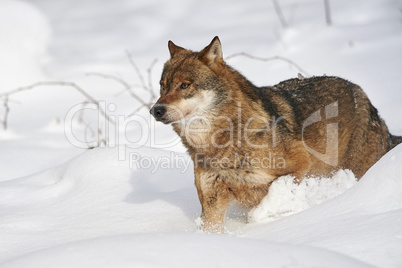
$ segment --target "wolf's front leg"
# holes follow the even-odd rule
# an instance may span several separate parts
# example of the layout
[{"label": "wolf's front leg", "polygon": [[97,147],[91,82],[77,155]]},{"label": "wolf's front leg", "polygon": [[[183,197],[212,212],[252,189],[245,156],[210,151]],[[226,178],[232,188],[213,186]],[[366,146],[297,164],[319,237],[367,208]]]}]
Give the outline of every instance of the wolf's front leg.
[{"label": "wolf's front leg", "polygon": [[199,173],[195,172],[195,182],[197,189],[200,202],[201,202],[202,208],[201,218],[202,222],[202,227],[204,231],[212,233],[222,233],[224,229],[224,220],[226,212],[229,206],[230,200],[231,195],[228,187],[226,183],[222,182],[218,175],[214,174]]},{"label": "wolf's front leg", "polygon": [[226,212],[228,208],[229,202],[224,202],[216,200],[214,196],[205,196],[201,202],[202,208],[201,218],[202,222],[202,227],[204,231],[211,233],[223,233],[224,229],[224,220]]}]

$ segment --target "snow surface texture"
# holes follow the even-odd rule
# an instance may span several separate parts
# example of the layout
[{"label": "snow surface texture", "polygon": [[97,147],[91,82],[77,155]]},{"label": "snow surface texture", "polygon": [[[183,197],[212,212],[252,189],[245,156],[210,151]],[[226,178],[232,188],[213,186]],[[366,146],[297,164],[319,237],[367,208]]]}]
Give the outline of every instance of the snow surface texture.
[{"label": "snow surface texture", "polygon": [[[84,98],[70,87],[42,87],[12,95],[9,102],[8,131],[0,130],[0,267],[372,267],[402,267],[402,146],[397,147],[382,158],[358,183],[350,171],[339,171],[331,178],[310,178],[297,185],[288,177],[283,177],[274,182],[268,195],[259,206],[248,214],[232,206],[227,216],[226,235],[210,235],[201,233],[198,226],[201,209],[193,182],[192,163],[170,126],[155,123],[144,108],[137,113],[143,124],[122,122],[117,129],[110,128],[109,134],[115,139],[107,147],[89,150],[72,146],[89,141],[88,125],[104,123],[96,111],[87,110],[83,117],[86,125],[73,120],[70,128],[65,128],[65,118]],[[105,100],[105,109],[111,116],[128,115],[140,105],[115,82],[84,74],[92,72],[114,75],[136,85],[140,83],[123,52],[128,48],[146,78],[146,69],[154,58],[160,59],[153,68],[152,82],[156,85],[164,61],[168,58],[167,39],[188,48],[201,49],[216,35],[220,36],[226,56],[241,51],[264,57],[279,55],[292,59],[311,75],[329,74],[344,77],[362,86],[394,134],[402,135],[402,97],[400,86],[402,82],[402,2],[395,0],[331,1],[333,26],[326,26],[322,1],[279,1],[289,26],[282,29],[271,1],[128,1],[87,0],[54,1],[34,0],[30,1],[2,0],[0,4],[0,50],[1,66],[0,93],[38,81],[53,80],[74,81],[100,101]],[[296,75],[301,71],[282,61],[264,62],[238,57],[227,61],[258,85],[273,84]],[[149,99],[149,93],[138,88],[136,92],[145,99]]]}]

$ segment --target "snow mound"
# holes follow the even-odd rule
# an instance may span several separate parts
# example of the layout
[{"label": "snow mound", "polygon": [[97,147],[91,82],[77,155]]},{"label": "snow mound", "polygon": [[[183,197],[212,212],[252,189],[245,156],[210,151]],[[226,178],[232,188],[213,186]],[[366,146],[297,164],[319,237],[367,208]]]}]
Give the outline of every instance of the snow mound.
[{"label": "snow mound", "polygon": [[169,232],[176,231],[195,230],[196,226],[193,219],[200,209],[193,181],[192,166],[185,170],[176,169],[173,164],[164,168],[157,168],[150,165],[154,162],[160,164],[179,159],[185,161],[188,157],[180,154],[176,154],[158,149],[144,148],[128,151],[125,159],[119,159],[119,150],[125,150],[124,146],[116,148],[89,150],[61,166],[41,172],[31,176],[0,182],[0,207],[2,214],[0,221],[0,260],[35,250],[83,239],[128,233]]},{"label": "snow mound", "polygon": [[402,263],[402,255],[400,254],[402,246],[402,230],[401,226],[402,216],[402,167],[401,163],[402,157],[402,145],[399,145],[378,161],[361,179],[356,185],[344,193],[322,204],[268,224],[256,224],[247,226],[244,231],[246,237],[275,241],[309,245],[328,249],[348,255],[368,263],[381,267],[400,267]]},{"label": "snow mound", "polygon": [[[115,148],[91,149],[61,166],[28,177],[0,182],[0,206],[3,214],[0,220],[0,231],[2,235],[0,242],[0,261],[12,261],[6,267],[23,267],[30,263],[36,267],[51,267],[58,261],[67,267],[87,267],[93,265],[106,268],[109,262],[120,266],[136,264],[146,267],[159,267],[164,262],[184,267],[204,256],[211,256],[199,264],[206,266],[213,264],[252,264],[258,267],[279,267],[286,265],[324,266],[325,260],[332,259],[326,267],[358,267],[363,263],[391,266],[402,261],[399,252],[402,242],[400,223],[402,216],[402,183],[400,177],[401,171],[402,145],[385,156],[355,185],[355,179],[349,171],[339,171],[331,181],[327,178],[311,178],[298,185],[294,185],[289,177],[280,178],[273,186],[271,194],[254,214],[259,217],[257,222],[247,223],[242,219],[230,218],[228,222],[235,226],[235,231],[224,237],[199,234],[196,221],[201,210],[193,181],[193,167],[187,155],[144,147],[139,149]],[[119,159],[119,150],[127,150],[124,159]],[[173,262],[184,257],[183,265]],[[266,221],[273,215],[277,220],[273,222]],[[275,252],[274,256],[266,257],[267,252]],[[324,202],[335,195],[339,196]],[[291,213],[297,213],[287,217]]]},{"label": "snow mound", "polygon": [[284,244],[225,236],[212,236],[189,234],[156,234],[151,235],[135,235],[119,236],[83,241],[64,245],[50,249],[36,252],[3,264],[3,268],[30,267],[100,267],[167,267],[273,267],[337,267],[370,267],[365,264],[341,254],[311,247]]},{"label": "snow mound", "polygon": [[251,211],[248,216],[250,222],[268,221],[288,216],[314,206],[318,205],[343,193],[357,182],[357,180],[352,172],[348,170],[339,170],[334,176],[329,178],[325,177],[313,177],[304,179],[300,184],[294,183],[294,177],[288,176],[281,177],[272,183],[269,193],[262,201],[260,205]]}]

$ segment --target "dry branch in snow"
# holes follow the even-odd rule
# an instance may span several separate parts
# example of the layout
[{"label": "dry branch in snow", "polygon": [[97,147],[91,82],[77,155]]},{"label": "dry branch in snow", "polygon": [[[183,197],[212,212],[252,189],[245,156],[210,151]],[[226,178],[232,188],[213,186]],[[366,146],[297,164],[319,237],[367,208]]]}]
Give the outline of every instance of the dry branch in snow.
[{"label": "dry branch in snow", "polygon": [[265,62],[279,60],[286,62],[293,66],[301,73],[305,74],[306,77],[310,76],[310,74],[297,64],[293,61],[287,58],[281,56],[277,56],[267,57],[268,58],[254,56],[250,54],[244,52],[240,52],[231,55],[225,58],[225,60],[228,60],[236,57],[243,56],[251,59]]},{"label": "dry branch in snow", "polygon": [[55,81],[41,81],[43,82],[39,82],[26,86],[20,87],[10,91],[4,93],[0,93],[0,97],[6,97],[6,98],[11,95],[24,91],[32,90],[33,89],[38,87],[47,86],[63,86],[72,88],[76,90],[80,93],[90,102],[94,104],[98,107],[100,113],[104,116],[107,121],[112,123],[115,124],[114,120],[107,115],[103,108],[99,106],[99,102],[93,97],[89,94],[83,89],[75,83],[71,82]]},{"label": "dry branch in snow", "polygon": [[[147,84],[145,81],[144,77],[135,62],[131,54],[127,50],[126,53],[129,60],[130,64],[134,70],[140,81],[140,84],[136,84],[132,85],[123,79],[114,75],[105,74],[97,72],[88,73],[87,75],[92,76],[97,76],[106,79],[113,80],[117,82],[122,85],[125,91],[127,91],[130,96],[134,99],[138,101],[141,105],[128,115],[129,117],[137,113],[140,109],[144,108],[150,109],[157,98],[153,87],[152,78],[152,74],[153,68],[158,60],[156,59],[153,60],[150,65],[147,69]],[[141,88],[147,92],[150,96],[148,101],[146,101],[135,93],[134,88],[136,87]]]},{"label": "dry branch in snow", "polygon": [[8,116],[10,109],[8,103],[9,98],[8,95],[4,97],[3,104],[4,110],[5,110],[2,121],[3,129],[6,130],[7,130],[8,124]]}]

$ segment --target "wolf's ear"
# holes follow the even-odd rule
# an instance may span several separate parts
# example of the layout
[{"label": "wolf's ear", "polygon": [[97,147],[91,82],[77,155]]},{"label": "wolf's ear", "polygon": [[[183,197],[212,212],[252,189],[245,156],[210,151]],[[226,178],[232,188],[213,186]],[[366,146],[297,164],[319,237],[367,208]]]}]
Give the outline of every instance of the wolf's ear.
[{"label": "wolf's ear", "polygon": [[176,45],[171,41],[169,39],[168,46],[171,57],[172,58],[173,58],[175,54],[181,51],[185,50],[185,49],[181,47]]},{"label": "wolf's ear", "polygon": [[219,39],[217,35],[206,48],[204,48],[200,53],[199,57],[201,61],[208,65],[212,65],[212,64],[217,62],[218,61],[223,61],[223,56],[221,44]]}]

